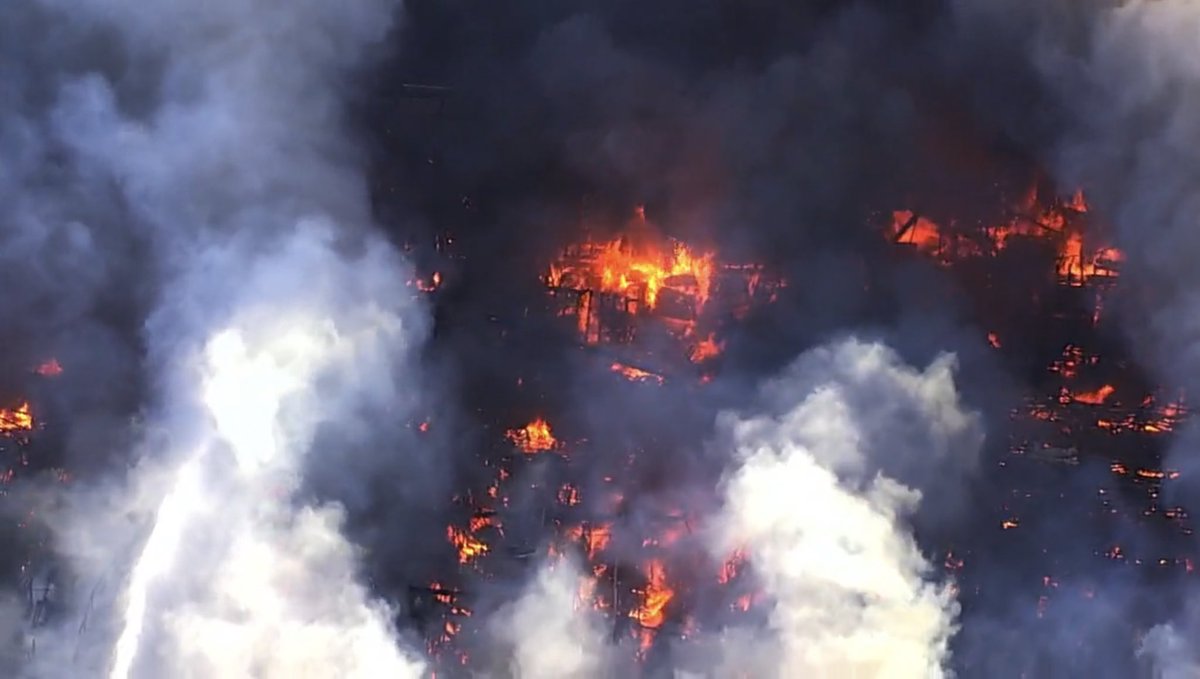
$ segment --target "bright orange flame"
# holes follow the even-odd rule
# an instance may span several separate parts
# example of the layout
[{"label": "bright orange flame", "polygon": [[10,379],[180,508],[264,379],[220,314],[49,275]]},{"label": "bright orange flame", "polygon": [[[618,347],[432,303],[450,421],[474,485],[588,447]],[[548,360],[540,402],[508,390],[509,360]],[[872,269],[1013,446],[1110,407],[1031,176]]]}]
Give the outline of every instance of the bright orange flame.
[{"label": "bright orange flame", "polygon": [[63,373],[63,369],[60,363],[54,358],[50,358],[37,366],[34,371],[38,374],[45,377],[55,377]]},{"label": "bright orange flame", "polygon": [[1073,400],[1080,403],[1095,405],[1103,404],[1111,394],[1115,391],[1115,387],[1106,384],[1096,390],[1088,392],[1078,393],[1073,396]]},{"label": "bright orange flame", "polygon": [[619,374],[631,381],[642,382],[653,381],[660,385],[664,384],[665,378],[658,374],[654,373],[618,362],[614,362],[610,367],[611,371]]},{"label": "bright orange flame", "polygon": [[460,564],[466,564],[490,551],[489,546],[466,531],[458,529],[453,526],[447,526],[447,538],[458,550]]},{"label": "bright orange flame", "polygon": [[29,402],[24,402],[13,409],[0,409],[0,432],[6,432],[29,431],[33,429],[34,421]]},{"label": "bright orange flame", "polygon": [[635,225],[643,237],[637,238],[632,234],[605,242],[588,242],[570,248],[559,261],[552,264],[546,280],[551,287],[564,287],[580,291],[590,290],[621,294],[642,303],[652,309],[657,305],[660,292],[666,287],[694,296],[699,308],[707,301],[711,285],[715,258],[713,253],[697,253],[684,244],[661,238],[649,232],[643,208],[639,207],[635,213]]},{"label": "bright orange flame", "polygon": [[644,627],[655,629],[660,628],[665,619],[665,608],[674,596],[674,591],[668,584],[664,566],[660,560],[652,560],[647,564],[646,573],[648,582],[643,591],[643,599],[641,605],[629,614]]},{"label": "bright orange flame", "polygon": [[689,352],[689,361],[699,364],[710,360],[720,355],[724,348],[724,342],[718,342],[715,337],[715,333],[710,333],[707,337],[700,341],[692,347]]},{"label": "bright orange flame", "polygon": [[553,436],[549,423],[542,418],[538,418],[521,429],[508,430],[505,435],[514,445],[527,454],[534,454],[554,449],[558,444],[557,439]]}]

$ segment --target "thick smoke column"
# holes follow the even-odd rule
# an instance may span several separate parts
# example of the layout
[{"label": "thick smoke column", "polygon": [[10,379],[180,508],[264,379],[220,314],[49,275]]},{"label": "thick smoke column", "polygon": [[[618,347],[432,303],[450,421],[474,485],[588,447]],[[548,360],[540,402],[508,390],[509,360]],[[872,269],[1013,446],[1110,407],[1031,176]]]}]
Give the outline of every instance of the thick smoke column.
[{"label": "thick smoke column", "polygon": [[[236,250],[215,259],[242,283],[233,318],[206,343],[198,383],[205,410],[192,416],[212,427],[201,427],[156,515],[150,536],[134,567],[112,677],[128,677],[146,643],[168,660],[149,675],[239,676],[254,668],[268,676],[408,676],[420,669],[403,658],[392,637],[387,609],[371,603],[363,586],[355,581],[353,551],[339,533],[341,514],[335,507],[296,508],[290,503],[294,482],[318,426],[339,417],[353,417],[365,398],[392,398],[386,382],[391,354],[409,342],[407,322],[395,306],[406,295],[394,272],[404,268],[378,244],[356,259],[335,253],[329,226],[302,224],[272,257],[245,261]],[[359,303],[341,310],[336,304],[349,296]]]},{"label": "thick smoke column", "polygon": [[[383,0],[338,7],[324,3],[160,2],[151,7],[121,0],[60,3],[48,0],[40,10],[64,22],[68,50],[75,34],[111,41],[125,69],[82,69],[61,79],[50,115],[52,135],[85,179],[118,187],[130,221],[145,232],[161,284],[143,334],[155,386],[140,463],[126,488],[95,492],[62,530],[64,552],[88,559],[75,564],[85,574],[98,565],[126,584],[109,626],[104,605],[89,612],[100,636],[112,635],[116,647],[70,652],[75,630],[43,642],[31,670],[39,676],[268,676],[412,676],[421,670],[397,644],[388,608],[374,601],[357,578],[355,551],[341,534],[342,511],[331,505],[308,506],[297,497],[301,477],[319,451],[310,450],[322,426],[367,429],[380,404],[407,401],[398,390],[409,349],[422,337],[424,321],[405,288],[407,265],[368,228],[371,218],[359,158],[345,135],[338,87],[369,45],[386,36],[395,7]],[[117,518],[124,512],[149,522],[133,533]],[[154,86],[129,90],[129,73],[151,78]]]}]

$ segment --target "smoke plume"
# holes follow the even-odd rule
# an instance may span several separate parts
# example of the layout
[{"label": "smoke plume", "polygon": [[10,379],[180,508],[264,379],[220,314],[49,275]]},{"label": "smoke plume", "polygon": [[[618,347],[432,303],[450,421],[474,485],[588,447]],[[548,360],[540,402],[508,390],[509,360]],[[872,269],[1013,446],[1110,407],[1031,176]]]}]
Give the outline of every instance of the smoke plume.
[{"label": "smoke plume", "polygon": [[952,475],[971,469],[982,439],[977,417],[961,409],[953,382],[953,359],[945,355],[921,372],[910,368],[885,346],[850,340],[809,352],[761,390],[768,412],[749,416],[726,413],[720,423],[735,456],[724,484],[725,510],[716,522],[718,554],[740,547],[751,550],[754,574],[762,581],[764,594],[774,599],[766,633],[731,638],[723,656],[722,676],[748,667],[754,676],[789,676],[793,671],[808,676],[941,676],[958,609],[949,583],[939,583],[915,541],[906,520],[921,499],[921,491],[896,480],[904,467],[935,466]]},{"label": "smoke plume", "polygon": [[[337,465],[338,450],[313,448],[320,431],[331,426],[369,441],[373,419],[412,400],[403,391],[411,352],[424,335],[424,316],[405,288],[408,267],[372,229],[362,165],[344,124],[342,85],[370,47],[387,36],[395,7],[380,0],[337,9],[323,4],[160,3],[148,8],[120,0],[48,2],[19,4],[3,23],[24,21],[71,56],[64,65],[47,58],[45,81],[24,99],[41,116],[17,128],[16,145],[28,154],[60,153],[69,171],[48,180],[54,190],[22,197],[30,234],[41,225],[75,234],[66,241],[86,250],[109,222],[123,222],[125,243],[144,242],[148,261],[134,263],[153,278],[141,331],[150,394],[129,479],[91,480],[57,515],[60,546],[92,597],[76,603],[86,616],[42,633],[27,670],[33,676],[190,677],[417,676],[422,666],[401,649],[389,606],[376,601],[359,579],[356,550],[342,534],[343,513],[336,504],[305,499],[299,491],[309,466]],[[52,201],[62,194],[79,208],[72,223]],[[92,63],[69,63],[90,50],[104,57]],[[39,177],[16,176],[18,190]],[[92,197],[113,197],[119,210]]]}]

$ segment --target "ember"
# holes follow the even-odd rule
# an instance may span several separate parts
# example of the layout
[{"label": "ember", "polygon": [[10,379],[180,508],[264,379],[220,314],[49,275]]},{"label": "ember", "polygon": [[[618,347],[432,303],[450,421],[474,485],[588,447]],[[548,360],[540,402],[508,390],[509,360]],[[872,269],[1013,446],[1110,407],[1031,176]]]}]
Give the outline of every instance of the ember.
[{"label": "ember", "polygon": [[57,377],[63,373],[63,369],[59,362],[54,358],[50,358],[37,366],[33,371],[44,377]]}]

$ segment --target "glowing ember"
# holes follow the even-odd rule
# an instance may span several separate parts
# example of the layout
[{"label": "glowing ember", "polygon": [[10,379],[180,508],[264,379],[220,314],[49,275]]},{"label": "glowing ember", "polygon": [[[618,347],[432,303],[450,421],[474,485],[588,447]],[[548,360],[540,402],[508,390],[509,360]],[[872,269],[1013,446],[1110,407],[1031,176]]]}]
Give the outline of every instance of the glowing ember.
[{"label": "glowing ember", "polygon": [[543,418],[538,418],[521,429],[507,430],[506,436],[517,448],[527,454],[536,454],[554,449],[559,443],[553,435],[549,424]]},{"label": "glowing ember", "polygon": [[640,382],[654,382],[661,385],[665,382],[665,378],[658,374],[654,373],[618,362],[614,362],[610,367],[611,371],[619,374],[631,381]]},{"label": "glowing ember", "polygon": [[988,332],[987,339],[990,346],[996,349],[999,349],[1003,346],[997,334],[993,332]]},{"label": "glowing ember", "polygon": [[466,531],[461,530],[451,526],[447,526],[447,538],[458,550],[460,564],[466,564],[491,551],[488,545]]},{"label": "glowing ember", "polygon": [[435,292],[440,286],[442,282],[442,278],[440,272],[434,272],[428,280],[424,279],[416,279],[414,282],[415,286],[419,291],[428,293]]},{"label": "glowing ember", "polygon": [[1103,404],[1111,394],[1116,390],[1112,385],[1105,385],[1096,390],[1088,392],[1078,393],[1073,396],[1073,400],[1080,403],[1095,405]]},{"label": "glowing ember", "polygon": [[55,377],[63,374],[63,369],[60,363],[54,358],[50,358],[37,366],[34,370],[35,373],[44,377]]},{"label": "glowing ember", "polygon": [[22,431],[31,431],[34,425],[34,421],[29,402],[24,402],[13,409],[0,409],[0,433],[10,433]]},{"label": "glowing ember", "polygon": [[1001,522],[1002,529],[1007,530],[1013,529],[1019,527],[1019,521],[1012,519],[1007,519]]}]

